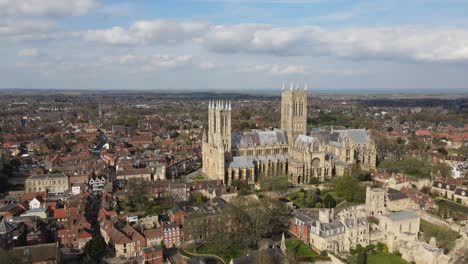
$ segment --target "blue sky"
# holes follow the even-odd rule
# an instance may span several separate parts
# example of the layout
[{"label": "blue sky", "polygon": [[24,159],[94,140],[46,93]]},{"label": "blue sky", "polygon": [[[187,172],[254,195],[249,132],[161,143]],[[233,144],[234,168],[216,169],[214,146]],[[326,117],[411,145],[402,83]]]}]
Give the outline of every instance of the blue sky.
[{"label": "blue sky", "polygon": [[440,88],[468,88],[468,17],[464,14],[468,8],[468,1],[458,0],[357,1],[345,0],[196,0],[152,1],[148,0],[0,0],[0,88],[88,89],[215,90],[231,90],[280,89],[282,82],[307,82],[310,90],[361,89],[366,90],[421,89],[432,90]]}]

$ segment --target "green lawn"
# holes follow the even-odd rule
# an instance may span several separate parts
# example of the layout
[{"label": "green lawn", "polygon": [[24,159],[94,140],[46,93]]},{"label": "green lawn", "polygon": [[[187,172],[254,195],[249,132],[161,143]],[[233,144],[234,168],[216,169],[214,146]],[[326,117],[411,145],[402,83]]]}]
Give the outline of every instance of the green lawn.
[{"label": "green lawn", "polygon": [[286,240],[286,246],[288,250],[297,250],[297,255],[301,257],[311,257],[318,256],[318,253],[316,252],[311,248],[303,242],[297,239],[290,239]]},{"label": "green lawn", "polygon": [[200,254],[211,254],[216,255],[222,258],[227,262],[225,263],[229,263],[232,258],[237,258],[245,255],[246,253],[244,248],[242,244],[240,243],[232,243],[228,245],[226,244],[220,245],[222,246],[211,243],[207,243],[199,247],[195,250],[194,248],[189,249],[190,252],[194,252]]},{"label": "green lawn", "polygon": [[195,176],[191,179],[194,180],[201,180],[205,179],[203,175],[199,174]]},{"label": "green lawn", "polygon": [[385,254],[379,253],[375,255],[371,255],[367,257],[367,264],[407,264],[410,262],[408,262],[401,258],[402,257],[397,255],[391,254]]}]

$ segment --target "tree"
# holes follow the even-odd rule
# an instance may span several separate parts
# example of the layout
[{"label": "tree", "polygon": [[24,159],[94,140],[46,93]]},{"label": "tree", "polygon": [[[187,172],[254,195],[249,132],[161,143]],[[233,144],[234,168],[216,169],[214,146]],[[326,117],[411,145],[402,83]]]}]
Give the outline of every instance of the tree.
[{"label": "tree", "polygon": [[136,207],[137,210],[141,210],[141,209],[145,204],[148,200],[149,195],[150,197],[151,186],[148,182],[142,179],[130,179],[132,180],[128,180],[127,184],[128,196],[128,204],[133,207]]},{"label": "tree", "polygon": [[264,175],[266,176],[260,177],[260,184],[262,188],[263,189],[269,191],[280,191],[284,190],[288,188],[288,181],[287,176],[268,176]]},{"label": "tree", "polygon": [[452,170],[451,166],[445,163],[439,163],[435,165],[434,164],[432,172],[440,172],[441,175],[445,177],[447,177],[451,176]]},{"label": "tree", "polygon": [[[349,176],[344,176],[339,178],[336,180],[334,185],[335,187],[335,191],[338,196],[343,198],[347,200],[348,201],[353,201],[357,200],[358,196],[360,196],[359,192],[363,192],[362,188],[356,178],[353,177],[348,175]],[[364,191],[364,196],[365,194],[365,189]]]},{"label": "tree", "polygon": [[457,152],[458,156],[461,156],[468,157],[468,146],[464,146],[459,148],[458,147]]},{"label": "tree", "polygon": [[366,262],[366,258],[365,249],[360,245],[362,244],[358,244],[356,247],[357,258],[355,259],[357,260],[356,263],[359,264],[365,264]]},{"label": "tree", "polygon": [[449,155],[448,154],[448,151],[443,147],[439,147],[437,150],[437,152],[445,156]]},{"label": "tree", "polygon": [[318,198],[315,192],[315,191],[311,191],[313,190],[307,192],[304,201],[304,203],[306,207],[314,207],[315,203],[317,202],[317,198]]},{"label": "tree", "polygon": [[105,242],[103,237],[101,236],[96,236],[86,243],[83,249],[84,260],[88,263],[100,263],[100,261],[104,256],[106,252],[106,242]]},{"label": "tree", "polygon": [[324,197],[323,203],[326,208],[332,208],[336,207],[336,201],[333,197],[332,195],[328,194],[326,194],[325,199]]}]

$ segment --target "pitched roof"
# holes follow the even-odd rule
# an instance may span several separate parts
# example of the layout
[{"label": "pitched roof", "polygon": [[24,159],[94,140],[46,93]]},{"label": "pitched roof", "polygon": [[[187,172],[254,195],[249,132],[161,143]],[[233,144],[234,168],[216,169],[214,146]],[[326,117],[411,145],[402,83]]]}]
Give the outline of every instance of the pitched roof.
[{"label": "pitched roof", "polygon": [[160,227],[158,228],[144,230],[144,235],[146,238],[147,239],[151,239],[161,237],[163,237],[162,227],[161,229]]},{"label": "pitched roof", "polygon": [[236,147],[243,146],[247,146],[270,145],[284,145],[288,144],[288,140],[287,135],[285,130],[276,129],[272,131],[262,131],[258,130],[250,132],[245,132],[241,134],[232,134],[232,145]]},{"label": "pitched roof", "polygon": [[66,218],[67,214],[67,212],[65,208],[56,208],[54,211],[54,219],[62,219]]},{"label": "pitched roof", "polygon": [[388,188],[387,193],[387,195],[388,199],[392,201],[404,199],[408,198],[408,196],[404,193],[392,188]]},{"label": "pitched roof", "polygon": [[400,211],[402,212],[397,212],[384,215],[386,217],[394,221],[397,221],[407,219],[415,218],[419,217],[417,214],[411,211]]},{"label": "pitched roof", "polygon": [[61,253],[57,243],[50,243],[48,244],[44,244],[29,246],[20,247],[16,247],[12,249],[14,253],[28,258],[28,263],[35,263],[52,261],[56,260]]},{"label": "pitched roof", "polygon": [[8,233],[12,231],[16,228],[16,225],[13,224],[8,222],[3,218],[0,222],[0,234],[3,234]]}]

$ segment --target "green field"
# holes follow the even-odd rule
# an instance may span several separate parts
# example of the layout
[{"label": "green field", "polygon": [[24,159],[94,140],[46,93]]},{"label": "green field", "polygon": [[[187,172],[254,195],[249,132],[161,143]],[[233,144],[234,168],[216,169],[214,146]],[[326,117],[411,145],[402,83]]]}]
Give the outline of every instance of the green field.
[{"label": "green field", "polygon": [[245,255],[246,254],[245,249],[242,244],[238,243],[232,243],[228,245],[217,245],[212,243],[208,243],[198,247],[195,251],[195,248],[193,248],[189,249],[190,252],[194,252],[198,254],[211,254],[216,255],[222,258],[227,262],[225,263],[229,263],[232,258],[238,258]]},{"label": "green field", "polygon": [[307,245],[301,241],[297,239],[290,239],[286,240],[286,246],[288,250],[296,250],[299,257],[311,257],[318,256],[318,253],[316,252],[311,248]]},{"label": "green field", "polygon": [[367,264],[407,264],[410,262],[408,262],[401,258],[402,257],[397,255],[391,254],[385,254],[379,253],[375,255],[369,255],[367,258]]}]

